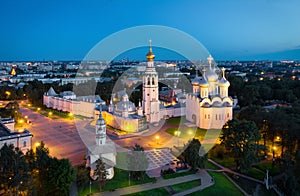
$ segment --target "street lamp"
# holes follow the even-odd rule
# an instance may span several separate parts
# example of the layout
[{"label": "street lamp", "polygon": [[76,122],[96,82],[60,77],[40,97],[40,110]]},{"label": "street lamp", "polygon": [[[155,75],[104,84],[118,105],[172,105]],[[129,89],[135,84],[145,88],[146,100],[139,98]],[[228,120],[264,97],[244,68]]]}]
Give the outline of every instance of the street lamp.
[{"label": "street lamp", "polygon": [[41,144],[38,142],[36,142],[35,145],[35,147],[39,147]]},{"label": "street lamp", "polygon": [[179,146],[179,135],[180,137],[181,132],[177,130],[177,131],[174,132],[175,136],[177,136],[178,138],[178,148]]},{"label": "street lamp", "polygon": [[7,95],[7,99],[11,94],[11,92],[9,91],[5,91],[5,94]]},{"label": "street lamp", "polygon": [[156,142],[158,145],[158,141],[160,137],[157,135],[155,136]]},{"label": "street lamp", "polygon": [[130,170],[129,172],[129,187],[130,185]]}]

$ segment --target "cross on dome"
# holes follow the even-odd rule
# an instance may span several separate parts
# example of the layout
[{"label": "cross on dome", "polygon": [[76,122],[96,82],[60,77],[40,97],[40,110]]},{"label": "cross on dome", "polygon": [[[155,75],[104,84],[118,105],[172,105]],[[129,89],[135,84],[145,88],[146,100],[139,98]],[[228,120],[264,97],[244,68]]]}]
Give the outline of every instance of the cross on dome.
[{"label": "cross on dome", "polygon": [[211,55],[209,55],[207,59],[210,67],[211,67],[213,59]]},{"label": "cross on dome", "polygon": [[152,51],[152,41],[150,38],[149,43],[149,51],[146,55],[147,60],[151,62],[154,60],[155,56]]},{"label": "cross on dome", "polygon": [[152,40],[150,38],[149,43],[149,51],[153,52],[152,51]]},{"label": "cross on dome", "polygon": [[222,74],[225,79],[225,70],[226,70],[223,66],[222,69]]}]

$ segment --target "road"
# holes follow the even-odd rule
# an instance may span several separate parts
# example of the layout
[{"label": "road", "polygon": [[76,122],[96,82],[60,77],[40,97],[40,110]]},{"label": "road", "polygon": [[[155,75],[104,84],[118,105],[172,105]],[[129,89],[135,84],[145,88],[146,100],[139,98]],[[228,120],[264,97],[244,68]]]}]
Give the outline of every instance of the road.
[{"label": "road", "polygon": [[83,162],[86,150],[85,146],[82,141],[78,134],[77,130],[73,121],[60,118],[53,120],[38,113],[21,106],[20,107],[20,111],[23,116],[27,115],[32,124],[26,125],[26,128],[33,134],[32,143],[34,149],[36,143],[43,141],[50,151],[50,155],[59,158],[68,158],[73,165],[77,165]]}]

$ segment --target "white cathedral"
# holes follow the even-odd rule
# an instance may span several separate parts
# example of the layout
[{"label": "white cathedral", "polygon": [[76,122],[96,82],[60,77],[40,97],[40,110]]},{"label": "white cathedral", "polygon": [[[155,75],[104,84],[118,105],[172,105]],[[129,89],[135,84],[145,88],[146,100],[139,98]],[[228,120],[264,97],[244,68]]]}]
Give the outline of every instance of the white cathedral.
[{"label": "white cathedral", "polygon": [[213,59],[210,55],[207,60],[208,60],[208,66],[204,67],[202,71],[202,77],[199,77],[197,73],[196,76],[192,81],[193,93],[186,95],[186,119],[196,124],[198,128],[207,129],[221,129],[227,121],[232,119],[233,102],[232,98],[228,96],[228,89],[230,85],[229,81],[225,77],[225,68],[222,68],[222,76],[220,79],[216,73],[216,68],[213,64]]}]

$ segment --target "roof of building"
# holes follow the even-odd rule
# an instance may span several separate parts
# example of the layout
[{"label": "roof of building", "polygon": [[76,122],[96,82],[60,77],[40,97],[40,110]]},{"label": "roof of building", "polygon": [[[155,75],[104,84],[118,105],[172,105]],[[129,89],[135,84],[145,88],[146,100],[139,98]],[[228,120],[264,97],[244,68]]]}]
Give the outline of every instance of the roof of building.
[{"label": "roof of building", "polygon": [[54,90],[52,86],[48,91],[47,94],[49,96],[57,96],[57,94]]},{"label": "roof of building", "polygon": [[26,129],[23,130],[23,132],[14,132],[10,130],[1,122],[0,123],[0,141],[4,140],[8,140],[16,138],[31,136],[33,135]]}]

